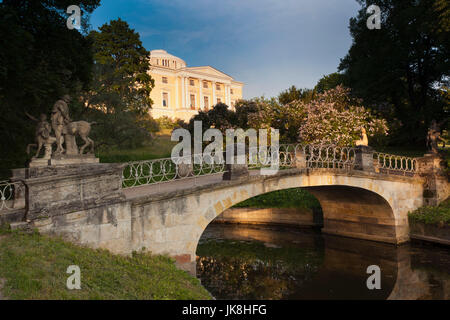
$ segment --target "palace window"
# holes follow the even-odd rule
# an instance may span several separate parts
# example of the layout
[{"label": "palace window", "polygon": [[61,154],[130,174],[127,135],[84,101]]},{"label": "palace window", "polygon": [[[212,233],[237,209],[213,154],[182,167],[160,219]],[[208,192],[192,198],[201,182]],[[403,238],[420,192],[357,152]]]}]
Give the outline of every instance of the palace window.
[{"label": "palace window", "polygon": [[220,84],[216,84],[216,90],[220,90],[219,91],[221,90]]},{"label": "palace window", "polygon": [[190,79],[190,86],[194,86],[195,84],[193,79]]},{"label": "palace window", "polygon": [[203,88],[207,88],[206,89],[208,88],[208,83],[209,82],[205,81],[203,83]]},{"label": "palace window", "polygon": [[195,110],[195,96],[196,95],[192,94],[190,96],[190,108],[193,110]]},{"label": "palace window", "polygon": [[167,84],[168,82],[168,78],[166,77],[162,77],[162,83]]},{"label": "palace window", "polygon": [[208,96],[204,96],[204,108],[205,110],[209,110],[209,98]]},{"label": "palace window", "polygon": [[162,94],[162,103],[163,107],[168,107],[168,93],[164,92]]},{"label": "palace window", "polygon": [[233,94],[234,94],[233,89],[230,89],[230,93]]}]

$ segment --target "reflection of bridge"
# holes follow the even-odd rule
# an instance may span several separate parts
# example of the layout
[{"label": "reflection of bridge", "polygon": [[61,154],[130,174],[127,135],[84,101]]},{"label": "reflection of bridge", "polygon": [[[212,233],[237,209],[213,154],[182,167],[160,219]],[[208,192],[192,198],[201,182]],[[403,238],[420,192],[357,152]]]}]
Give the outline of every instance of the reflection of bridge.
[{"label": "reflection of bridge", "polygon": [[[408,240],[408,228],[407,213],[429,201],[440,201],[449,195],[448,181],[440,177],[435,169],[436,157],[430,156],[415,159],[374,153],[368,148],[339,148],[323,146],[308,147],[283,146],[279,155],[281,169],[275,175],[261,175],[259,170],[248,170],[246,165],[205,164],[203,160],[197,163],[176,165],[169,159],[134,162],[126,165],[108,164],[96,164],[47,168],[30,168],[15,171],[12,182],[25,184],[25,209],[15,209],[2,219],[10,221],[27,220],[13,226],[33,226],[44,232],[63,235],[70,240],[95,247],[103,247],[118,253],[127,253],[144,248],[154,253],[166,253],[176,258],[180,265],[193,271],[197,243],[207,225],[224,210],[244,200],[268,192],[297,187],[306,188],[317,197],[321,204],[324,216],[324,232],[346,236],[399,244]],[[250,169],[260,167],[257,161]]]}]

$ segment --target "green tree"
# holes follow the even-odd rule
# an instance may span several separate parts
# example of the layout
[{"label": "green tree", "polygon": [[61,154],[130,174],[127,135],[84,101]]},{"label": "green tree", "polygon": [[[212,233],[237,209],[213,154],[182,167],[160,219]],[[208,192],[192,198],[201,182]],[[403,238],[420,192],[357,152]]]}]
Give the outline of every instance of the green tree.
[{"label": "green tree", "polygon": [[236,117],[235,112],[231,111],[227,105],[223,103],[217,103],[212,109],[205,112],[201,111],[191,119],[188,125],[188,129],[193,135],[194,129],[194,121],[202,121],[202,127],[204,131],[212,127],[216,128],[220,130],[224,133],[226,129],[236,127]]},{"label": "green tree", "polygon": [[322,93],[328,90],[336,88],[339,85],[343,85],[344,83],[344,75],[340,73],[335,72],[328,75],[324,75],[318,82],[314,89],[318,93]]},{"label": "green tree", "polygon": [[37,117],[40,113],[49,113],[54,102],[64,94],[69,94],[74,96],[84,88],[88,88],[93,64],[89,41],[82,35],[87,29],[89,15],[99,4],[101,0],[81,0],[77,2],[82,14],[83,27],[79,32],[77,29],[69,30],[66,25],[66,21],[69,15],[65,10],[74,2],[69,0],[5,0],[0,3],[0,103],[1,108],[0,119],[0,133],[2,140],[0,146],[1,160],[1,175],[7,175],[7,169],[24,165],[27,158],[25,151],[26,145],[33,142],[34,128],[26,117],[25,111]]},{"label": "green tree", "polygon": [[[354,94],[364,99],[365,104],[380,109],[391,123],[396,122],[397,131],[390,132],[399,142],[412,142],[424,144],[427,128],[432,119],[442,119],[449,116],[445,111],[445,102],[442,98],[441,90],[449,84],[450,57],[450,43],[448,36],[450,13],[450,6],[447,1],[435,0],[357,0],[362,6],[357,16],[350,19],[350,32],[353,38],[353,43],[346,57],[341,60],[339,70],[344,72],[346,79]],[[369,16],[366,12],[367,7],[373,4],[381,8],[381,29],[369,30],[365,24]]]},{"label": "green tree", "polygon": [[94,77],[91,88],[84,93],[81,114],[101,123],[94,132],[96,138],[100,145],[137,147],[147,140],[151,139],[151,131],[157,130],[158,126],[148,114],[151,106],[150,92],[154,85],[154,81],[148,73],[150,66],[149,60],[150,52],[143,47],[139,34],[129,27],[128,23],[119,18],[101,26],[98,31],[91,31],[88,37],[92,44],[95,63],[94,72]]},{"label": "green tree", "polygon": [[298,89],[293,84],[290,88],[282,92],[278,95],[278,100],[280,104],[285,105],[293,101],[301,100],[305,102],[309,102],[313,99],[315,92],[314,90],[308,89]]}]

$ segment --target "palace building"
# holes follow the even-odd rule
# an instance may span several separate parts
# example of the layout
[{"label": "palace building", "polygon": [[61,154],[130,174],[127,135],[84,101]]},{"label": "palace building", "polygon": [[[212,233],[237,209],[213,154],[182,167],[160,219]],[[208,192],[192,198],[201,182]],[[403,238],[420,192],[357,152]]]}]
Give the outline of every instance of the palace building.
[{"label": "palace building", "polygon": [[233,109],[236,101],[242,98],[243,83],[235,80],[230,76],[210,66],[188,67],[185,61],[168,53],[164,50],[152,50],[150,58],[151,67],[149,72],[155,82],[155,85],[151,92],[150,96],[153,101],[151,112],[153,118],[158,118],[165,116],[174,119],[178,118],[188,122],[200,110],[206,111],[210,109],[215,105],[220,102],[224,103]]}]

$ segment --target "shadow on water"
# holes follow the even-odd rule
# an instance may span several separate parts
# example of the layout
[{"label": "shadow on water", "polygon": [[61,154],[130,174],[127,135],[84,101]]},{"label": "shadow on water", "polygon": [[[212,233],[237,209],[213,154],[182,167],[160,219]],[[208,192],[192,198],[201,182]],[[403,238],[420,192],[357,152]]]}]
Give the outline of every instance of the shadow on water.
[{"label": "shadow on water", "polygon": [[[323,235],[318,231],[307,229],[261,226],[218,224],[210,224],[201,237],[197,251],[197,275],[201,280],[203,285],[218,299],[450,299],[450,249],[416,245],[397,246],[375,242]],[[368,290],[366,283],[370,274],[365,272],[370,265],[378,265],[381,270],[381,290]]]}]

